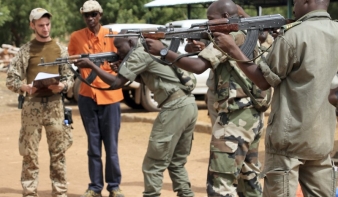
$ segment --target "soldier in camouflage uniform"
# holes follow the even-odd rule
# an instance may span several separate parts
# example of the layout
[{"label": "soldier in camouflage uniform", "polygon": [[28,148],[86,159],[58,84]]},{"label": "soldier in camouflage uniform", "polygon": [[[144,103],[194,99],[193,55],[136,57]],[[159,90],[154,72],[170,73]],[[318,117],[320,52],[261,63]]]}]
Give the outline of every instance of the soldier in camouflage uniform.
[{"label": "soldier in camouflage uniform", "polygon": [[158,104],[161,110],[153,125],[149,139],[147,151],[143,162],[142,169],[144,176],[144,188],[143,197],[159,197],[161,193],[163,177],[163,172],[167,169],[173,183],[173,189],[179,197],[190,197],[194,196],[185,166],[189,154],[191,149],[194,129],[197,118],[197,107],[194,96],[190,92],[186,91],[187,87],[182,85],[172,68],[168,66],[164,66],[152,59],[144,50],[143,46],[133,38],[115,38],[114,43],[118,51],[120,58],[123,59],[132,48],[136,47],[129,57],[121,66],[117,77],[106,73],[86,58],[79,60],[75,65],[81,68],[89,67],[98,74],[102,80],[111,85],[112,89],[122,88],[127,81],[134,81],[139,74],[144,83],[154,94],[154,99]]},{"label": "soldier in camouflage uniform", "polygon": [[[206,84],[208,88],[206,95],[207,101],[206,100],[208,111],[208,117],[209,115],[211,121],[211,125],[213,126],[216,120],[218,114],[216,110],[213,105],[215,101],[215,87],[214,82],[215,82],[213,70],[210,70],[208,78],[206,82]],[[203,39],[199,40],[195,40],[187,39],[187,43],[185,47],[185,51],[189,53],[199,52],[204,49],[206,45],[207,45],[211,42]],[[260,34],[259,39],[259,50],[264,51],[271,45],[272,36],[266,32],[263,32],[266,34]],[[238,9],[238,16],[241,17],[250,17],[243,9],[242,7],[236,4],[236,5]],[[263,55],[266,56],[266,54]]]},{"label": "soldier in camouflage uniform", "polygon": [[[218,112],[218,116],[213,127],[211,143],[210,144],[210,154],[207,181],[207,193],[209,197],[218,197],[253,196],[262,196],[262,188],[258,179],[260,171],[260,165],[258,159],[258,147],[263,126],[262,113],[255,108],[252,101],[249,96],[245,94],[239,83],[234,77],[234,70],[235,68],[251,91],[254,91],[254,85],[241,71],[234,66],[235,62],[227,60],[227,57],[214,48],[214,44],[211,44],[199,53],[199,58],[182,58],[174,64],[190,72],[201,73],[209,68],[213,69],[214,73],[216,101],[214,105]],[[210,5],[207,12],[207,16],[209,20],[237,16],[237,6],[230,0],[222,0],[214,2]],[[150,53],[157,55],[162,47],[161,42],[147,38],[147,43]],[[245,38],[245,34],[240,31],[231,34],[237,45],[243,45]],[[169,52],[166,58],[169,61],[174,61],[179,55],[173,52]]]},{"label": "soldier in camouflage uniform", "polygon": [[[38,196],[37,190],[39,173],[38,156],[39,143],[41,139],[42,126],[45,128],[50,158],[50,177],[52,184],[52,197],[67,197],[66,160],[65,154],[66,150],[72,145],[72,136],[70,126],[64,123],[64,108],[60,93],[68,91],[68,87],[72,87],[73,81],[73,74],[69,68],[70,65],[64,65],[44,67],[40,67],[36,64],[40,63],[40,58],[50,62],[59,57],[68,57],[67,49],[50,37],[50,33],[51,23],[50,19],[52,15],[46,10],[42,8],[36,8],[31,11],[30,16],[30,27],[35,31],[35,38],[21,47],[21,49],[11,62],[7,75],[6,84],[9,90],[26,96],[22,107],[21,118],[21,127],[19,139],[19,151],[23,158],[21,178],[21,182],[23,189],[22,195],[25,197],[34,197]],[[47,88],[38,89],[32,86],[32,82],[39,72],[57,74],[61,74],[61,79],[58,85],[51,85]]]},{"label": "soldier in camouflage uniform", "polygon": [[[331,97],[336,86],[332,80],[337,72],[337,66],[338,58],[336,54],[338,50],[337,42],[338,22],[332,21],[328,12],[329,0],[310,0],[306,1],[294,0],[294,13],[296,22],[283,26],[273,44],[270,52],[265,61],[261,61],[260,64],[237,62],[238,67],[245,72],[250,79],[263,89],[274,87],[274,91],[265,139],[265,162],[262,174],[264,178],[264,189],[263,196],[268,197],[274,197],[295,196],[299,180],[304,196],[329,197],[336,197],[336,175],[335,168],[330,156],[334,143],[336,123],[335,108],[328,102],[329,88],[332,83]],[[227,34],[213,33],[219,46],[231,56],[239,60],[248,60]],[[320,38],[320,43],[316,38]]]}]

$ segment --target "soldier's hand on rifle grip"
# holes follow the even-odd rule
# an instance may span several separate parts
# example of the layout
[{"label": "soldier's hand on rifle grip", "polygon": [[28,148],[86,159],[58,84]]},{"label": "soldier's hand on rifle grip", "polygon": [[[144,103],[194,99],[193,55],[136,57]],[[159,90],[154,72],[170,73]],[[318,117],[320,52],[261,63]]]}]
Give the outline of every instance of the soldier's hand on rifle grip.
[{"label": "soldier's hand on rifle grip", "polygon": [[82,59],[77,59],[73,61],[74,65],[80,68],[91,68],[95,66],[95,65],[91,60],[90,62],[89,58],[80,58]]},{"label": "soldier's hand on rifle grip", "polygon": [[188,42],[185,47],[185,51],[189,53],[198,52],[202,51],[205,47],[205,43],[204,42],[190,39],[187,39],[187,43]]},{"label": "soldier's hand on rifle grip", "polygon": [[145,51],[153,55],[159,56],[160,54],[160,50],[164,48],[165,48],[163,44],[160,40],[156,40],[147,38],[145,40],[148,47],[148,52],[145,48]]},{"label": "soldier's hand on rifle grip", "polygon": [[228,53],[233,49],[238,48],[232,35],[228,34],[218,33],[220,32],[215,32],[213,33],[215,44],[216,42],[217,46],[221,48],[224,52]]},{"label": "soldier's hand on rifle grip", "polygon": [[122,60],[118,60],[120,61],[112,62],[109,63],[112,70],[116,73],[118,73],[119,68],[120,66],[120,62],[121,64]]}]

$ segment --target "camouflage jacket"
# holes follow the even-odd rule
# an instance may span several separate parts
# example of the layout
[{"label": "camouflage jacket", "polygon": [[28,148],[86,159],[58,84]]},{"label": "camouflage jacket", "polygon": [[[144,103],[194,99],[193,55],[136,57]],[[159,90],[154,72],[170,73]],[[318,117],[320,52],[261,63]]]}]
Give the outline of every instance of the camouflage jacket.
[{"label": "camouflage jacket", "polygon": [[[31,41],[21,47],[18,53],[13,59],[10,63],[9,70],[8,68],[7,74],[6,85],[8,89],[16,93],[23,94],[24,92],[20,90],[22,84],[26,84],[26,80],[27,74],[26,72],[29,65]],[[68,89],[72,87],[73,85],[74,79],[74,75],[70,68],[71,65],[67,64],[64,64],[59,66],[59,75],[60,73],[62,79],[67,79],[62,81],[64,82],[62,83],[66,83],[68,87]],[[61,53],[61,57],[63,58],[68,56],[68,54],[67,49],[60,44],[61,43],[56,42],[56,44],[60,47]]]},{"label": "camouflage jacket", "polygon": [[[236,81],[233,76],[233,72],[229,72],[229,67],[236,70],[244,80],[247,86],[251,89],[254,87],[253,84],[245,75],[241,70],[237,68],[235,61],[229,61],[227,57],[220,52],[219,50],[215,49],[213,43],[210,43],[204,50],[199,53],[199,57],[207,60],[211,63],[214,74],[214,78],[215,92],[216,101],[214,104],[214,108],[219,112],[217,113],[223,112],[227,113],[232,112],[239,109],[249,108],[253,108],[253,106],[250,97],[246,95],[240,85]],[[245,35],[242,31],[231,33],[233,36],[237,45],[242,45],[245,39]],[[260,61],[258,58],[256,61]],[[255,52],[258,53],[258,51]]]}]

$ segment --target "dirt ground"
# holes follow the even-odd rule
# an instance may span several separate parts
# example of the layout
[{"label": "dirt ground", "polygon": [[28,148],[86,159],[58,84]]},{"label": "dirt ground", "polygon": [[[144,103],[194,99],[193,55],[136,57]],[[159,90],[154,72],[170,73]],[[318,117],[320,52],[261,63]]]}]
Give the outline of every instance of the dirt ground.
[{"label": "dirt ground", "polygon": [[[9,197],[20,196],[22,188],[20,183],[21,163],[22,159],[18,151],[18,140],[20,125],[20,111],[17,107],[17,95],[9,91],[5,86],[6,73],[0,72],[0,153],[1,157],[0,168],[1,175],[0,184],[0,197]],[[122,182],[121,187],[126,197],[133,197],[142,196],[143,186],[143,177],[141,169],[142,162],[147,146],[147,141],[152,125],[151,123],[139,122],[127,122],[122,122],[119,137],[119,155],[122,174]],[[67,103],[73,110],[74,129],[73,132],[74,143],[67,153],[67,170],[68,184],[69,188],[68,193],[68,197],[78,197],[86,190],[89,182],[86,150],[87,152],[87,144],[86,137],[76,104]],[[192,150],[191,154],[186,165],[188,171],[195,197],[206,197],[205,187],[210,136],[209,132],[195,132]],[[51,190],[51,183],[49,177],[49,157],[45,135],[43,134],[39,150],[39,160],[40,168],[38,192],[41,197],[50,196]],[[155,117],[158,113],[151,113],[139,110],[133,110],[121,103],[122,111],[122,115],[133,115],[139,117]],[[172,192],[171,182],[167,172],[164,175],[162,194],[163,197],[172,197],[177,196]],[[206,124],[210,123],[207,113],[205,104],[199,101],[199,123]],[[259,149],[259,158],[262,163],[264,159],[264,141],[262,139]],[[105,190],[101,193],[105,197],[109,195]]]}]

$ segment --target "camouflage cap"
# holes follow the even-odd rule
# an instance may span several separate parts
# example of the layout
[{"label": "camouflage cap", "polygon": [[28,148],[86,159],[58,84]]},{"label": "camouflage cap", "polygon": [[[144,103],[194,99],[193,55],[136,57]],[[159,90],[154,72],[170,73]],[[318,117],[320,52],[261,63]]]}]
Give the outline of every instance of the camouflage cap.
[{"label": "camouflage cap", "polygon": [[52,14],[49,13],[46,9],[42,8],[36,8],[32,10],[30,14],[29,19],[30,21],[35,20],[36,20],[40,19],[43,15],[48,14],[51,18]]},{"label": "camouflage cap", "polygon": [[84,6],[80,8],[80,12],[83,13],[97,11],[101,13],[103,13],[103,10],[100,4],[95,0],[90,0],[86,1],[83,5]]}]

